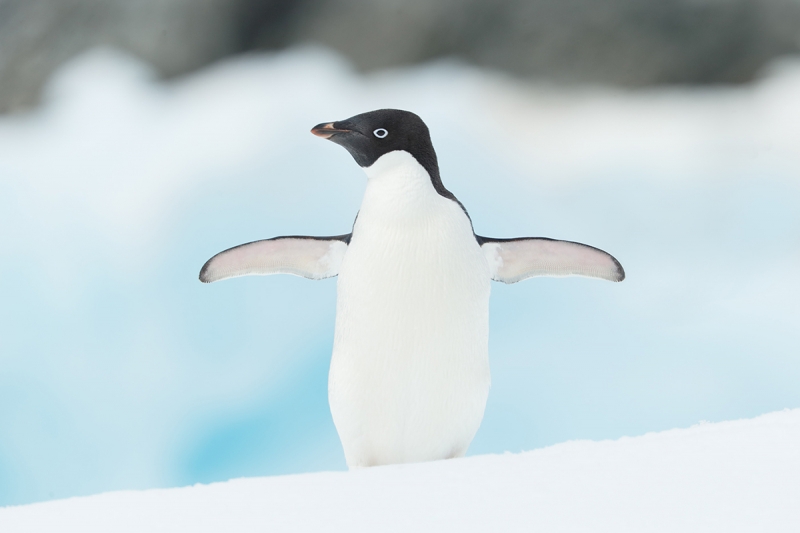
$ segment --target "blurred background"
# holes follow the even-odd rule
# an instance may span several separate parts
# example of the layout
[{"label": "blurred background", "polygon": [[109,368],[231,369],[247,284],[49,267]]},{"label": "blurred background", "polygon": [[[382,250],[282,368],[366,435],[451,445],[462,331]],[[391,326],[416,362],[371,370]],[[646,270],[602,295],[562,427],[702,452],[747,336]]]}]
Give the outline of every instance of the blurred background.
[{"label": "blurred background", "polygon": [[613,253],[629,275],[621,285],[579,278],[530,280],[511,286],[493,285],[490,346],[494,381],[485,418],[469,454],[527,450],[573,439],[607,439],[800,407],[800,29],[800,0],[136,0],[0,0],[0,506],[116,490],[176,486],[241,477],[346,468],[327,404],[327,371],[332,343],[336,283],[283,276],[241,278],[206,286],[196,276],[208,257],[235,244],[283,234],[331,235],[350,231],[366,178],[346,152],[307,133],[311,126],[383,106],[418,112],[431,128],[445,183],[469,209],[477,233],[497,237],[544,236],[585,242]]},{"label": "blurred background", "polygon": [[0,109],[6,111],[33,105],[40,97],[42,87],[55,67],[85,50],[102,44],[123,49],[151,65],[159,75],[168,78],[182,75],[229,56],[257,50],[278,50],[302,43],[315,43],[336,50],[362,72],[418,63],[441,57],[455,57],[476,65],[525,77],[575,83],[599,83],[636,87],[658,84],[726,84],[752,81],[772,59],[800,50],[800,3],[796,0],[415,0],[107,0],[0,0]]}]

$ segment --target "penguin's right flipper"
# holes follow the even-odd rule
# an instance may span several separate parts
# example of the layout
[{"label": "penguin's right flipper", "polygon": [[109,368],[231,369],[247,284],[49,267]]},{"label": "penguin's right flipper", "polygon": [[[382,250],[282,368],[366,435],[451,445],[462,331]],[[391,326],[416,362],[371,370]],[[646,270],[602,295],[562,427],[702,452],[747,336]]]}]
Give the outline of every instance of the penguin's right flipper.
[{"label": "penguin's right flipper", "polygon": [[342,259],[347,249],[351,234],[341,236],[325,237],[291,236],[279,237],[243,244],[218,253],[206,262],[200,272],[199,278],[204,284],[229,278],[250,275],[265,275],[281,273],[290,274],[317,280],[337,276]]},{"label": "penguin's right flipper", "polygon": [[603,250],[580,243],[544,238],[495,239],[475,235],[489,263],[493,280],[509,284],[533,277],[540,276],[560,277],[569,276],[581,276],[598,278],[616,282],[624,280],[625,274],[621,264],[612,256]]}]

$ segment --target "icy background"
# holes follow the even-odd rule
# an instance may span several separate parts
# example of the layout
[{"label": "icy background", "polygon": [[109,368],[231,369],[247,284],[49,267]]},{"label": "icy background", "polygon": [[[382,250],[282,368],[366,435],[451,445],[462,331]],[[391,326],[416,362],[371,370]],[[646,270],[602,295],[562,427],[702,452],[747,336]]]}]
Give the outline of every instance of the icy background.
[{"label": "icy background", "polygon": [[410,109],[422,116],[431,129],[445,183],[468,208],[478,234],[500,237],[545,236],[584,242],[609,251],[623,263],[629,277],[621,285],[586,279],[536,279],[509,286],[493,284],[491,349],[493,385],[484,421],[469,454],[526,450],[572,439],[602,439],[756,415],[800,403],[800,64],[779,63],[757,84],[737,88],[663,89],[629,92],[598,88],[574,90],[524,84],[496,74],[446,62],[362,77],[337,57],[320,50],[304,49],[228,61],[167,85],[156,81],[147,67],[113,51],[95,51],[69,64],[50,81],[44,106],[29,114],[0,117],[0,506],[120,489],[176,486],[238,477],[346,468],[327,404],[327,370],[333,334],[335,279],[315,282],[288,276],[241,278],[207,286],[196,280],[201,264],[214,253],[236,244],[283,234],[338,234],[350,231],[366,178],[344,149],[311,136],[310,126],[383,106]]}]

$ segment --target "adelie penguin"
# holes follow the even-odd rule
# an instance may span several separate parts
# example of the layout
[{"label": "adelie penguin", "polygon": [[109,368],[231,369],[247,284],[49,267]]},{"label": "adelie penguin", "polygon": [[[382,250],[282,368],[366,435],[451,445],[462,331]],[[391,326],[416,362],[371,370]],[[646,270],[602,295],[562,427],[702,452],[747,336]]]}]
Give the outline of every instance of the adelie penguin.
[{"label": "adelie penguin", "polygon": [[444,187],[427,126],[415,113],[385,108],[313,127],[312,133],[344,147],[369,177],[361,206],[350,234],[327,237],[285,236],[244,244],[216,254],[201,269],[200,280],[207,283],[238,276],[286,273],[318,280],[338,275],[335,334],[329,377],[329,406],[350,467],[434,460],[464,456],[481,422],[490,386],[488,350],[490,281],[513,283],[535,276],[588,276],[619,282],[626,276],[617,259],[597,248],[573,242],[541,238],[498,239],[476,235],[464,206]]}]

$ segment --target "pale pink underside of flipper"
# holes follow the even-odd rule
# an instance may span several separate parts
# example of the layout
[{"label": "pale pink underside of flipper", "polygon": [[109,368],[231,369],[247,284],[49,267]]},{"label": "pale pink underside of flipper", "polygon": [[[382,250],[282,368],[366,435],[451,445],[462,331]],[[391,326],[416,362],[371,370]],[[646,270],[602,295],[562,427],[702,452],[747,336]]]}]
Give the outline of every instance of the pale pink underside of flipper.
[{"label": "pale pink underside of flipper", "polygon": [[345,242],[335,239],[286,237],[258,241],[245,244],[223,251],[211,258],[203,267],[200,273],[200,280],[207,283],[229,278],[249,275],[290,274],[312,279],[322,279],[336,276],[347,246]]},{"label": "pale pink underside of flipper", "polygon": [[571,276],[581,276],[598,278],[614,281],[621,281],[626,277],[623,268],[613,256],[599,249],[579,243],[540,238],[485,242],[482,247],[490,267],[493,280],[509,283],[514,283],[531,277],[542,276],[558,277]]}]

